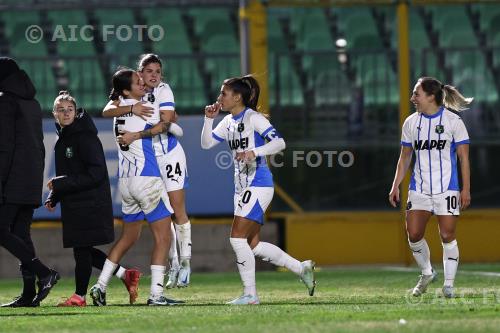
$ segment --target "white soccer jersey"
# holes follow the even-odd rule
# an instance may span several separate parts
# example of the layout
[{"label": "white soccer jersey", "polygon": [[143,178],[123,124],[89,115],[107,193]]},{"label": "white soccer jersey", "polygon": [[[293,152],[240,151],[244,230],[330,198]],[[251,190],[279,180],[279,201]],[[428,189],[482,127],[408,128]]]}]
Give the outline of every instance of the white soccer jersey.
[{"label": "white soccer jersey", "polygon": [[[212,132],[212,137],[219,142],[226,140],[235,158],[237,152],[244,152],[264,145],[266,140],[270,141],[281,137],[275,129],[263,115],[251,109],[248,108],[235,117],[230,114],[223,118],[223,119]],[[250,186],[261,187],[273,187],[273,182],[272,175],[267,165],[265,157],[258,156],[254,161],[248,162],[239,161],[234,160],[235,164],[235,171],[234,175],[235,183],[235,193],[239,193],[244,189]]]},{"label": "white soccer jersey", "polygon": [[457,159],[456,150],[458,145],[465,144],[469,144],[469,137],[465,126],[461,118],[457,115],[441,106],[437,113],[431,116],[416,112],[409,116],[405,121],[403,126],[401,143],[403,146],[412,147],[416,155],[416,159],[410,182],[410,189],[422,193],[431,195],[442,193],[448,190],[454,190],[459,191],[459,187],[457,169]]},{"label": "white soccer jersey", "polygon": [[[160,110],[175,110],[175,104],[173,92],[167,83],[162,82],[150,92],[145,95],[141,100],[150,102],[154,108],[154,114],[148,120],[148,124],[155,125],[160,121]],[[166,154],[172,150],[178,143],[177,138],[172,133],[168,132],[155,136],[153,139],[153,145],[156,156],[161,156]]]},{"label": "white soccer jersey", "polygon": [[[119,163],[118,174],[119,178],[125,178],[135,176],[147,176],[160,177],[160,173],[157,161],[154,152],[152,138],[144,138],[132,142],[125,151],[117,142],[119,157]],[[142,119],[132,113],[128,113],[119,117],[114,117],[114,128],[115,142],[117,137],[122,131],[137,132],[153,127]],[[138,101],[134,99],[120,99],[120,106],[136,104]]]}]

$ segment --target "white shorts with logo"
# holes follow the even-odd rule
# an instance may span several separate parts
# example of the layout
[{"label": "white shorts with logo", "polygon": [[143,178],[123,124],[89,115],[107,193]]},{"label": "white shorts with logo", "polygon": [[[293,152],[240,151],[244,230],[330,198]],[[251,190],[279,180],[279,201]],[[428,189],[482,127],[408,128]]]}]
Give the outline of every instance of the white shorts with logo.
[{"label": "white shorts with logo", "polygon": [[410,190],[408,195],[407,210],[421,210],[428,211],[436,215],[447,215],[460,216],[460,211],[459,202],[460,196],[460,192],[451,190],[438,194],[429,195]]},{"label": "white shorts with logo", "polygon": [[238,193],[234,193],[234,215],[246,218],[256,222],[257,223],[262,225],[264,222],[264,214],[272,200],[274,192],[274,187],[255,187],[251,186]]},{"label": "white shorts with logo", "polygon": [[170,216],[173,212],[165,187],[161,178],[159,177],[133,176],[135,177],[119,178],[119,189],[122,196],[122,213],[124,222],[134,222],[146,219],[150,223]]},{"label": "white shorts with logo", "polygon": [[186,188],[188,185],[188,178],[186,158],[184,151],[182,147],[178,141],[176,145],[170,152],[164,155],[157,156],[157,161],[159,166],[163,181],[165,185],[167,192],[175,191]]}]

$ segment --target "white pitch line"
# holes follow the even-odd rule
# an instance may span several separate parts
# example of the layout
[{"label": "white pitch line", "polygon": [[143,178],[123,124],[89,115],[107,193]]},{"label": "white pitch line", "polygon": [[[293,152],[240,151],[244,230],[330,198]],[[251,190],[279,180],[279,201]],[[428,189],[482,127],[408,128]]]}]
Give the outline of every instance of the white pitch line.
[{"label": "white pitch line", "polygon": [[[459,274],[470,275],[482,276],[495,277],[499,277],[500,279],[500,272],[496,272],[474,271],[464,271],[458,270]],[[383,269],[382,270],[398,272],[416,272],[420,271],[416,268],[402,267],[387,266],[381,267]],[[437,270],[438,272],[442,272],[442,270]]]}]

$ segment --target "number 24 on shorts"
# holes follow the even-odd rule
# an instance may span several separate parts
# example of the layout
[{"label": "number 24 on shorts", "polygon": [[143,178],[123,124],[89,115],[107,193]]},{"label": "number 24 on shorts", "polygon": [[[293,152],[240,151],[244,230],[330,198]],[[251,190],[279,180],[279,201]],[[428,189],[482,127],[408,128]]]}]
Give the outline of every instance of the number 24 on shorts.
[{"label": "number 24 on shorts", "polygon": [[167,177],[169,178],[173,178],[175,175],[182,176],[182,172],[180,166],[181,165],[177,162],[174,169],[173,165],[171,164],[166,165]]}]

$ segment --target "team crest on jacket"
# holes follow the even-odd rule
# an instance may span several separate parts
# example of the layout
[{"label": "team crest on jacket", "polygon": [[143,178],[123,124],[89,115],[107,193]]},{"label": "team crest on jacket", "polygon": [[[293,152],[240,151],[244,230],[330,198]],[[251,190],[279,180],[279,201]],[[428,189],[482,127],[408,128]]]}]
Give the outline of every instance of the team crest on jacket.
[{"label": "team crest on jacket", "polygon": [[239,123],[237,129],[239,133],[240,131],[240,133],[244,131],[244,125],[243,123]]},{"label": "team crest on jacket", "polygon": [[437,125],[436,124],[435,131],[437,134],[441,134],[444,133],[444,126],[442,125]]},{"label": "team crest on jacket", "polygon": [[65,153],[66,158],[72,158],[73,156],[73,151],[72,147],[67,147]]}]

